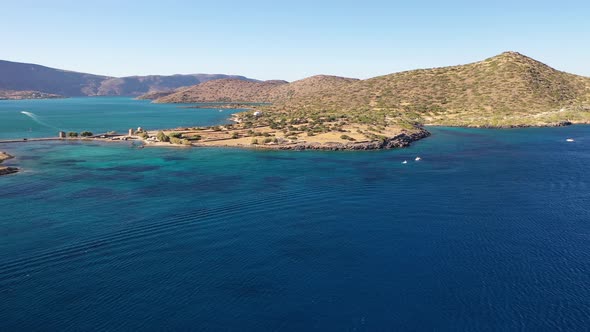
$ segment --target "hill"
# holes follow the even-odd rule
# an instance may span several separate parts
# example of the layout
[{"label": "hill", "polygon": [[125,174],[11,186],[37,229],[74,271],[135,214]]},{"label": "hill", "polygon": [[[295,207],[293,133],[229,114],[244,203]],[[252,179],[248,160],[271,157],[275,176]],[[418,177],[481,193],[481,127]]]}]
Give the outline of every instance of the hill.
[{"label": "hill", "polygon": [[180,87],[189,86],[212,80],[230,78],[240,80],[253,80],[243,76],[216,74],[199,74],[163,76],[159,75],[120,77],[121,78],[68,71],[32,64],[4,61],[0,61],[0,90],[23,91],[36,91],[41,93],[54,94],[68,97],[81,96],[135,96],[155,91],[172,90]]},{"label": "hill", "polygon": [[270,81],[256,82],[233,79],[221,79],[203,83],[184,89],[180,89],[173,93],[155,100],[158,103],[183,103],[206,102],[227,102],[250,103],[262,103],[269,102],[272,98],[271,91],[277,87],[288,84],[286,81]]},{"label": "hill", "polygon": [[383,126],[394,123],[437,125],[502,127],[519,126],[558,125],[569,122],[580,123],[590,122],[590,78],[575,75],[556,70],[547,65],[516,52],[506,52],[482,61],[464,65],[406,71],[363,80],[359,80],[330,76],[316,76],[291,83],[273,86],[225,81],[213,82],[207,85],[198,85],[159,99],[158,102],[236,101],[267,102],[273,105],[264,107],[265,116],[256,121],[277,121],[281,119],[306,118],[319,115],[344,116],[355,122]]},{"label": "hill", "polygon": [[65,96],[76,96],[95,95],[102,82],[111,77],[67,71],[33,64],[11,62],[7,61],[0,61],[0,89],[6,90],[25,91],[29,90]]},{"label": "hill", "polygon": [[466,65],[409,71],[382,76],[360,81],[296,98],[280,100],[274,105],[275,109],[310,112],[331,112],[347,114],[369,122],[384,123],[388,119],[399,119],[426,124],[485,126],[545,125],[566,121],[590,121],[588,112],[590,105],[590,78],[564,73],[516,52],[506,52],[497,56],[478,62]]},{"label": "hill", "polygon": [[359,80],[334,76],[319,75],[290,83],[283,81],[247,82],[235,80],[218,80],[198,85],[184,89],[179,89],[173,93],[162,96],[156,99],[155,102],[162,103],[219,102],[277,103],[313,96],[315,98],[317,94],[327,90],[337,91],[350,83],[356,82]]}]

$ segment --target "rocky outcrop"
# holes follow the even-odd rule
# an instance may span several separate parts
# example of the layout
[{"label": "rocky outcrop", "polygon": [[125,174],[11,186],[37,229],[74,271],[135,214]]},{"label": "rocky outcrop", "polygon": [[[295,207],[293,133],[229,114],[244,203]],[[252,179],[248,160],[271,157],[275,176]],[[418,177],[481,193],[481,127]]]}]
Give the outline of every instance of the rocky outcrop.
[{"label": "rocky outcrop", "polygon": [[[12,174],[18,172],[18,168],[14,167],[0,166],[0,176],[5,175]],[[13,158],[15,158],[7,153],[1,152],[0,150],[0,163],[1,163],[6,160]]]},{"label": "rocky outcrop", "polygon": [[5,175],[16,173],[19,171],[18,168],[14,167],[1,167],[0,165],[0,176]]},{"label": "rocky outcrop", "polygon": [[349,143],[327,143],[323,144],[317,143],[301,143],[289,145],[277,145],[272,147],[281,150],[325,150],[329,151],[352,150],[371,150],[388,149],[408,147],[413,142],[421,139],[430,136],[430,132],[420,127],[417,131],[409,132],[405,132],[387,139],[376,141]]}]

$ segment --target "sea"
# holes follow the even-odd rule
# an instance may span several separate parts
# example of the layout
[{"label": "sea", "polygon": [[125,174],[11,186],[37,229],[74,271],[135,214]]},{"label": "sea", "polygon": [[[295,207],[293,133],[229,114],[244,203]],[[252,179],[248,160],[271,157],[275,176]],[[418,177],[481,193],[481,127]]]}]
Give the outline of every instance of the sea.
[{"label": "sea", "polygon": [[[0,177],[0,331],[379,331],[582,331],[590,325],[590,125],[557,128],[485,129],[430,127],[431,136],[403,149],[376,151],[270,151],[227,148],[184,148],[154,147],[139,149],[128,143],[70,142],[30,142],[0,144],[0,149],[17,157],[4,163],[20,167],[21,173]],[[140,126],[149,129],[226,123],[232,111],[160,105],[125,97],[0,102],[0,138],[56,136],[57,131],[123,131]]]}]

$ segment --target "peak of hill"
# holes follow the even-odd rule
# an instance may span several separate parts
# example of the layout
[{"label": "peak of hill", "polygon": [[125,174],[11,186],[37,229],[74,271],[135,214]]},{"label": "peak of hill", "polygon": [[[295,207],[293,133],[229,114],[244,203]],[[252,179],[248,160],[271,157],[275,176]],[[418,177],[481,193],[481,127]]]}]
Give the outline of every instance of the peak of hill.
[{"label": "peak of hill", "polygon": [[154,91],[171,90],[186,86],[190,86],[212,80],[227,78],[256,81],[243,76],[216,74],[172,75],[168,76],[158,75],[119,77],[121,78],[82,73],[52,68],[34,64],[12,62],[0,60],[0,89],[14,91],[36,91],[42,93],[66,96],[135,96]]}]

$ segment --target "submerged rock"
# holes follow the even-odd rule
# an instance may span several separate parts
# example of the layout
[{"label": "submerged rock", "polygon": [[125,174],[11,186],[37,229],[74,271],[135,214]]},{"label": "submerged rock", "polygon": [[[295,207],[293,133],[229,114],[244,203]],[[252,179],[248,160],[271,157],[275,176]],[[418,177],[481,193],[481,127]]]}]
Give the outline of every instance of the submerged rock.
[{"label": "submerged rock", "polygon": [[0,176],[5,175],[16,173],[20,170],[19,169],[15,167],[0,167]]}]

